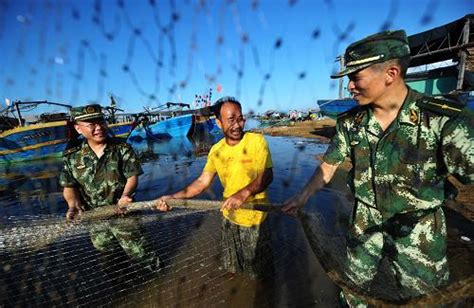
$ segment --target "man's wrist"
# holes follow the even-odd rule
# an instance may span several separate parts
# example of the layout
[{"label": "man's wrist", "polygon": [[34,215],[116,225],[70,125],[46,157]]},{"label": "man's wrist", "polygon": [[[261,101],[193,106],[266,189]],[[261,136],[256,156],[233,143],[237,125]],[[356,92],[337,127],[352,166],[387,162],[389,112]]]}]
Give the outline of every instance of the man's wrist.
[{"label": "man's wrist", "polygon": [[245,202],[252,194],[252,193],[249,189],[245,188],[240,192],[242,197],[243,197],[243,202]]},{"label": "man's wrist", "polygon": [[126,193],[122,194],[120,198],[122,198],[126,197],[130,198],[134,199],[133,198],[135,194],[136,193]]}]

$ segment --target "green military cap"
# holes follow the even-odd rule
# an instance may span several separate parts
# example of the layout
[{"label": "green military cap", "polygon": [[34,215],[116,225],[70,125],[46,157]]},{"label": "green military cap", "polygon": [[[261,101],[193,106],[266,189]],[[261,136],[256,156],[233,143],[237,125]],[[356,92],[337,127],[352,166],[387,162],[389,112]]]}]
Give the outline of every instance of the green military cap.
[{"label": "green military cap", "polygon": [[88,105],[76,107],[71,108],[70,112],[73,120],[76,121],[85,121],[95,119],[104,119],[104,115],[102,112],[102,107],[98,104],[90,104],[92,105]]},{"label": "green military cap", "polygon": [[345,68],[339,72],[331,76],[331,78],[339,78],[370,66],[370,65],[387,61],[391,59],[401,58],[410,55],[410,50],[405,31],[401,30],[395,31],[385,31],[372,35],[353,43],[347,47],[344,57]]}]

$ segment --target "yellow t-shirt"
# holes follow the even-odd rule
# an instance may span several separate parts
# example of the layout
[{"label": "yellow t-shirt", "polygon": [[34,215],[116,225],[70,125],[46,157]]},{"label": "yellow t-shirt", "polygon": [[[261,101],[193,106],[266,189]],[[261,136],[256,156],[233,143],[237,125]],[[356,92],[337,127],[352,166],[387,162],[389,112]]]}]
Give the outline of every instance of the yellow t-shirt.
[{"label": "yellow t-shirt", "polygon": [[[266,168],[272,168],[272,160],[267,143],[261,134],[246,132],[240,142],[233,146],[228,145],[224,138],[214,145],[210,150],[204,170],[208,172],[217,173],[220,180],[224,188],[223,197],[225,199],[231,196],[245,187],[256,179],[258,174],[263,173]],[[223,215],[229,220],[234,223],[242,226],[249,227],[262,223],[266,217],[266,213],[252,210],[239,209],[231,211],[224,210]],[[267,197],[267,192],[266,190],[248,198],[247,202],[259,202],[266,201]]]}]

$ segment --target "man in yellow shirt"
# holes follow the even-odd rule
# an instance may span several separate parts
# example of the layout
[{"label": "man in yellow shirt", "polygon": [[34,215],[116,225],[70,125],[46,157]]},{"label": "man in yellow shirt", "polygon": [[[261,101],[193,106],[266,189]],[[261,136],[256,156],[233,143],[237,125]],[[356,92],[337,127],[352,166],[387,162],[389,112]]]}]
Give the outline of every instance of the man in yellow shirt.
[{"label": "man in yellow shirt", "polygon": [[214,145],[209,152],[207,162],[200,176],[184,189],[173,194],[163,196],[157,199],[157,208],[164,211],[170,210],[165,201],[172,199],[185,199],[195,197],[209,187],[217,174],[224,188],[223,196],[225,200],[221,209],[224,217],[223,224],[224,265],[229,272],[243,272],[254,277],[260,277],[271,256],[269,234],[269,229],[265,223],[266,213],[254,210],[238,209],[245,202],[265,203],[267,199],[267,193],[266,189],[273,179],[271,155],[263,135],[244,131],[245,120],[242,114],[241,104],[234,97],[223,97],[217,101],[213,107],[216,115],[216,122],[224,134],[224,138]]}]

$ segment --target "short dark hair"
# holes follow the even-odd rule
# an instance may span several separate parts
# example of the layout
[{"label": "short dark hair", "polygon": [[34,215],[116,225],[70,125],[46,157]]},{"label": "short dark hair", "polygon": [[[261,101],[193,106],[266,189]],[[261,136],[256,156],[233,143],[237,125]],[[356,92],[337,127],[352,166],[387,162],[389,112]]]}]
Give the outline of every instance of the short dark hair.
[{"label": "short dark hair", "polygon": [[215,116],[219,119],[221,118],[221,113],[220,115],[221,109],[223,104],[227,103],[231,103],[236,105],[238,106],[240,110],[242,110],[241,103],[234,97],[229,96],[225,96],[217,100],[212,107],[212,110]]},{"label": "short dark hair", "polygon": [[401,68],[401,75],[403,79],[405,79],[407,72],[407,71],[409,67],[410,60],[410,56],[408,55],[409,56],[402,57],[398,59],[399,64]]},{"label": "short dark hair", "polygon": [[379,63],[372,65],[374,68],[380,70],[384,68],[388,65],[398,65],[400,68],[400,76],[404,79],[406,78],[406,74],[409,66],[410,60],[410,56],[404,56],[404,57],[392,59],[385,62]]}]

